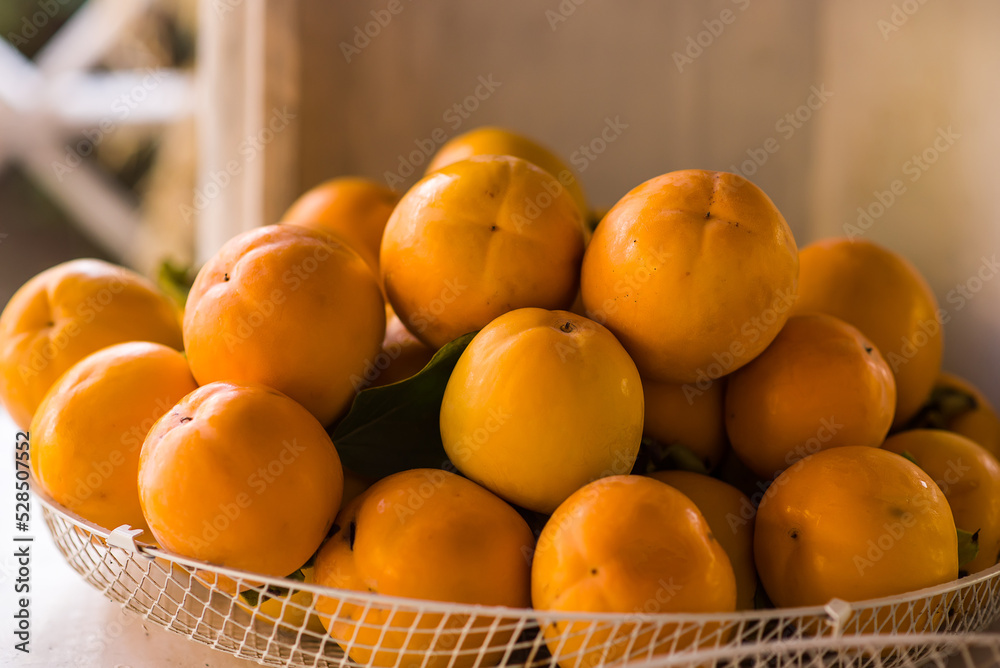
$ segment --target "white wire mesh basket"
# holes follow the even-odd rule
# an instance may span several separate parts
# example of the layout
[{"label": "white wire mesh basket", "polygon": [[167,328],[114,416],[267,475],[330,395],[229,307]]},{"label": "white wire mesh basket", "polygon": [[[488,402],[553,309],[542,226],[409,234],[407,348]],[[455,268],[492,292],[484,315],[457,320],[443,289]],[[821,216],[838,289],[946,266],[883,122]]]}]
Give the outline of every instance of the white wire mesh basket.
[{"label": "white wire mesh basket", "polygon": [[[296,667],[475,668],[495,666],[594,668],[625,662],[635,665],[772,667],[844,665],[880,667],[945,664],[953,653],[969,665],[1000,665],[1000,636],[968,635],[983,631],[1000,616],[1000,565],[952,583],[895,597],[851,604],[835,601],[824,607],[761,610],[729,614],[657,614],[658,601],[632,614],[543,613],[535,610],[451,604],[332,589],[289,579],[273,578],[209,565],[137,543],[125,527],[108,532],[68,512],[35,486],[48,528],[69,565],[102,593],[153,624],[212,648],[265,665]],[[974,661],[973,649],[983,654]]]}]

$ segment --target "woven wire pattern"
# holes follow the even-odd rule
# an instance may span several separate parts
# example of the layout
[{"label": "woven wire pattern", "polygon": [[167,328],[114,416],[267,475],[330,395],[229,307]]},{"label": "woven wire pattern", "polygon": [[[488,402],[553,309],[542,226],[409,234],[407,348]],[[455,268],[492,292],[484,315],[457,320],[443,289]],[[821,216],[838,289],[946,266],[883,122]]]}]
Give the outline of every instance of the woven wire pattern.
[{"label": "woven wire pattern", "polygon": [[835,602],[825,607],[765,610],[715,615],[654,614],[643,610],[630,614],[547,613],[532,610],[452,604],[391,597],[328,588],[281,578],[271,578],[213,566],[147,547],[116,541],[113,535],[67,512],[35,486],[47,525],[64,559],[90,584],[128,610],[169,631],[224,652],[265,665],[297,667],[474,668],[494,666],[597,668],[626,661],[653,666],[867,666],[943,665],[956,652],[964,661],[974,645],[1000,667],[1000,636],[975,636],[1000,617],[1000,566],[946,585],[885,599],[850,604]]}]

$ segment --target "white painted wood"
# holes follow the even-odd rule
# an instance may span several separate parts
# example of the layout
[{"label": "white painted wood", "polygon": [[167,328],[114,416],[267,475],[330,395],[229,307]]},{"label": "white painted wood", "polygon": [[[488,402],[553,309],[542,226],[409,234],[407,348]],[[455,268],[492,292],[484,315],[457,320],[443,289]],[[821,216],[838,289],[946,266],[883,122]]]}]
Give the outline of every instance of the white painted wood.
[{"label": "white painted wood", "polygon": [[34,142],[31,150],[20,155],[19,160],[31,178],[68,211],[72,211],[76,222],[82,231],[96,243],[106,248],[126,265],[135,266],[142,250],[150,247],[144,228],[140,224],[138,212],[131,195],[91,164],[84,162],[66,172],[56,172],[52,165],[65,161],[66,149],[59,143]]},{"label": "white painted wood", "polygon": [[[142,227],[134,198],[86,159],[95,145],[123,125],[159,125],[189,115],[192,105],[190,78],[166,70],[154,71],[93,74],[84,73],[105,53],[136,16],[148,6],[150,0],[91,0],[54,36],[32,63],[5,40],[0,40],[0,170],[9,161],[19,161],[29,175],[73,216],[84,232],[125,264],[134,266],[144,264],[153,248],[150,236]],[[68,147],[64,144],[81,131],[85,140]]]},{"label": "white painted wood", "polygon": [[161,126],[193,113],[195,106],[193,78],[190,74],[169,69],[126,71],[61,77],[47,88],[44,103],[44,113],[56,117],[65,131],[104,126],[114,128],[126,123],[131,126]]},{"label": "white painted wood", "polygon": [[199,73],[202,104],[198,113],[201,163],[197,207],[196,261],[204,262],[233,235],[276,220],[299,192],[297,179],[298,137],[297,104],[299,89],[296,2],[292,0],[247,0],[243,2],[218,2],[206,0],[200,4],[201,31]]},{"label": "white painted wood", "polygon": [[95,65],[134,20],[148,9],[153,0],[89,0],[61,27],[57,37],[49,41],[36,56],[35,61],[39,69],[48,77],[63,73],[84,71]]}]

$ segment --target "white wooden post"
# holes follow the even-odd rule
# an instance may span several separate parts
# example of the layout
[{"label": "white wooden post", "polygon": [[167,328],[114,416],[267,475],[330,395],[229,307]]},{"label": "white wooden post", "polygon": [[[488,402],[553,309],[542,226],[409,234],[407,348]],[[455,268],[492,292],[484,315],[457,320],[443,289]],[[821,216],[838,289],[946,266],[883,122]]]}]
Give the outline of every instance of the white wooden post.
[{"label": "white wooden post", "polygon": [[198,114],[200,167],[196,197],[197,224],[195,258],[199,265],[210,257],[233,235],[277,220],[299,191],[297,182],[299,73],[297,0],[202,0],[200,5],[199,86],[201,101]]}]

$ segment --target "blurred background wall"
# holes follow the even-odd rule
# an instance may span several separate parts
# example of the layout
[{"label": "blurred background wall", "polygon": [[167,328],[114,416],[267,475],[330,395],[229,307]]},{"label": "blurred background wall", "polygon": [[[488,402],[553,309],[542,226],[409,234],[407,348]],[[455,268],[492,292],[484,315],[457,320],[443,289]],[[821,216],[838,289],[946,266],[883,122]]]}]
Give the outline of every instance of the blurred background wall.
[{"label": "blurred background wall", "polygon": [[[375,0],[363,4],[322,0],[201,0],[152,1],[121,41],[158,45],[156,67],[198,68],[197,133],[187,117],[149,127],[116,129],[93,156],[132,196],[147,234],[127,260],[148,273],[167,257],[183,264],[206,256],[230,233],[274,220],[296,194],[330,176],[352,173],[388,181],[403,190],[418,178],[436,141],[483,124],[502,124],[543,140],[575,165],[594,204],[607,206],[643,180],[670,170],[694,167],[738,171],[760,185],[782,209],[801,245],[828,235],[864,235],[907,255],[929,279],[949,317],[945,366],[983,386],[996,403],[1000,400],[1000,351],[992,344],[1000,334],[1000,285],[991,262],[1000,245],[1000,191],[994,157],[1000,150],[1000,4],[992,0],[673,0],[543,0],[531,3],[447,2],[443,0]],[[114,254],[75,231],[73,214],[57,206],[13,162],[0,175],[0,230],[10,235],[0,243],[0,290],[5,296],[38,269],[76,254]],[[43,4],[40,0],[18,0],[2,5],[0,27],[6,36]],[[285,118],[277,137],[248,158],[238,148],[278,115]],[[96,67],[109,69],[150,67],[133,53],[119,44]],[[220,185],[220,167],[235,159],[242,173]],[[81,0],[58,0],[66,17],[71,17]],[[20,50],[29,57],[44,39],[41,35]]]}]

